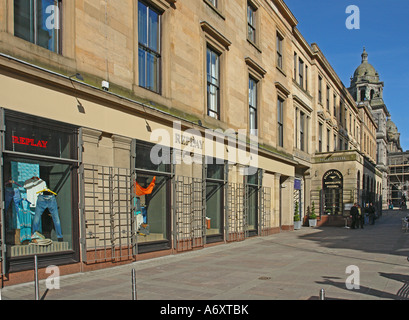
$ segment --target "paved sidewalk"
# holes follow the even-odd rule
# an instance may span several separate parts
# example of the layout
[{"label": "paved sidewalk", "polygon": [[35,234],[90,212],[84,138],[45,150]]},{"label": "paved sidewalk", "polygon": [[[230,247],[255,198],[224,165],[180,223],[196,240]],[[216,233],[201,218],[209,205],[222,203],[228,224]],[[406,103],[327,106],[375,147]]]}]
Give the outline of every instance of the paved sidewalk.
[{"label": "paved sidewalk", "polygon": [[[221,245],[186,253],[137,262],[129,265],[60,277],[60,289],[47,290],[44,280],[40,281],[40,296],[45,300],[130,300],[132,296],[131,275],[132,268],[136,270],[138,300],[308,300],[317,300],[321,289],[325,290],[326,299],[371,300],[409,300],[409,234],[401,231],[401,219],[408,212],[396,211],[385,211],[375,225],[366,225],[364,229],[353,230],[340,227],[304,228],[293,232],[285,232],[265,237],[252,238],[245,241]],[[2,288],[2,300],[31,300],[35,299],[33,283],[28,283]],[[351,290],[346,287],[346,278],[357,273],[346,273],[346,268],[351,265],[359,267],[360,288]]]}]

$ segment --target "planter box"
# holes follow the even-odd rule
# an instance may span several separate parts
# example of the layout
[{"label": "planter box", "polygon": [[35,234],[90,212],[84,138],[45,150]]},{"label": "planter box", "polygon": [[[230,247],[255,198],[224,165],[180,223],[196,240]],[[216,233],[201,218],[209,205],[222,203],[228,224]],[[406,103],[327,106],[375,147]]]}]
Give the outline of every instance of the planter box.
[{"label": "planter box", "polygon": [[294,230],[302,229],[301,228],[302,222],[300,221],[294,221]]},{"label": "planter box", "polygon": [[309,226],[312,227],[316,227],[317,223],[317,220],[315,219],[309,219]]}]

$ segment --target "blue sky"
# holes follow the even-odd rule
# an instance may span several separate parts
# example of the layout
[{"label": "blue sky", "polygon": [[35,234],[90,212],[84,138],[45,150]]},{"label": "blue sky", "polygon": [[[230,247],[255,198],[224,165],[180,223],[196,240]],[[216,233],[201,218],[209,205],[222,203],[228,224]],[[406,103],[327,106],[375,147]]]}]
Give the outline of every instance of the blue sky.
[{"label": "blue sky", "polygon": [[[316,42],[346,87],[350,86],[350,78],[361,62],[361,55],[364,45],[368,54],[368,62],[373,65],[380,75],[380,80],[384,82],[384,101],[401,135],[401,144],[404,151],[409,149],[409,115],[407,95],[409,91],[409,0],[319,0],[284,0],[298,21],[298,28],[308,43]],[[349,5],[354,5],[359,8],[360,18],[360,28],[349,30],[346,26],[346,19],[352,15],[345,12]]]}]

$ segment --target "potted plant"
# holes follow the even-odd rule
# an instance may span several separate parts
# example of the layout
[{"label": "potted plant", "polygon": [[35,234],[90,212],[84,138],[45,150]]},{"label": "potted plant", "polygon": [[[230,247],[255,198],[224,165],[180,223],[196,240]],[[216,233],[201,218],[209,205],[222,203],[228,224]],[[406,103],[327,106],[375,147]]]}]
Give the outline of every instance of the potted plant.
[{"label": "potted plant", "polygon": [[317,215],[315,213],[315,206],[314,202],[312,202],[311,213],[309,215],[309,226],[312,227],[316,227],[317,221]]},{"label": "potted plant", "polygon": [[302,229],[301,228],[301,223],[302,223],[300,218],[299,211],[299,205],[297,200],[295,204],[294,217],[294,230]]}]

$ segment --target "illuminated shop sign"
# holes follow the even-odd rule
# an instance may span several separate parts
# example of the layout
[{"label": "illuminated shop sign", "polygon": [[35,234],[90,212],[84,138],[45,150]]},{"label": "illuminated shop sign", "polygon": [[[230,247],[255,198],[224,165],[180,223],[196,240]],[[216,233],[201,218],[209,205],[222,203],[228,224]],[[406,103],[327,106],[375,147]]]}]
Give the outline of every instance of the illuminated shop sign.
[{"label": "illuminated shop sign", "polygon": [[32,154],[57,158],[72,159],[77,159],[77,130],[73,126],[50,120],[20,113],[5,110],[5,144],[4,148],[6,152],[11,152],[24,153],[28,155]]},{"label": "illuminated shop sign", "polygon": [[16,136],[12,136],[12,143],[15,144],[25,145],[42,148],[47,148],[48,141],[41,140],[30,138]]}]

